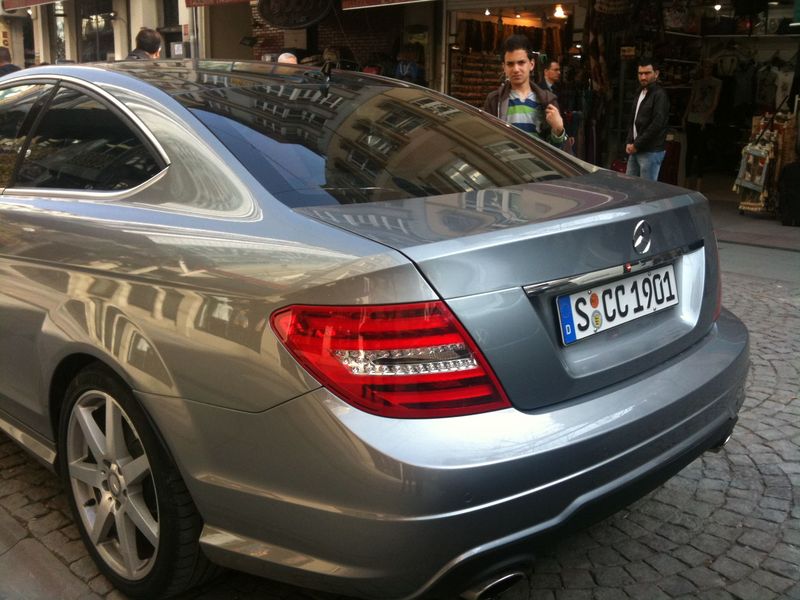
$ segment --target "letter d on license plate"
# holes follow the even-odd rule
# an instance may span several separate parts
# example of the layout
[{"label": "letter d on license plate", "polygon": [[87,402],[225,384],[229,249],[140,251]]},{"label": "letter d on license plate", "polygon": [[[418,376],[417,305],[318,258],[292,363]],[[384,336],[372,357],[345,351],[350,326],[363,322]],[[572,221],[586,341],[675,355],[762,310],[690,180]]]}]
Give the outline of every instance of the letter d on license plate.
[{"label": "letter d on license plate", "polygon": [[557,297],[557,306],[563,343],[567,345],[600,332],[678,304],[678,293],[672,264],[663,267],[605,284],[576,293]]}]

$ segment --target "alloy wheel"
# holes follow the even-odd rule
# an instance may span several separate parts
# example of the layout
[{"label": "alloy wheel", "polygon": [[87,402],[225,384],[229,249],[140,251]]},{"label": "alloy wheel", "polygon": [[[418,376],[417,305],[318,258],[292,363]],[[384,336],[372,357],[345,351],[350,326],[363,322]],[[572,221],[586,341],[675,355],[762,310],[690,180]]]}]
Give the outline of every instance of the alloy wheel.
[{"label": "alloy wheel", "polygon": [[155,563],[159,547],[160,532],[158,503],[150,462],[139,434],[121,405],[111,395],[99,390],[89,390],[80,395],[70,412],[66,441],[66,456],[69,479],[77,509],[88,537],[102,559],[115,573],[129,581],[137,581],[146,577]]}]

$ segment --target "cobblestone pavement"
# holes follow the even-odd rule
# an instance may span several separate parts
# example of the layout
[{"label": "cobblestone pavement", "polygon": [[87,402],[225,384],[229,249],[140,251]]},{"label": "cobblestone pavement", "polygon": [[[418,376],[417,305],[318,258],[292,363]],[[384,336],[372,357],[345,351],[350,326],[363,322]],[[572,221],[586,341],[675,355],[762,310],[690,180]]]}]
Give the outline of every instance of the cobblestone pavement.
[{"label": "cobblestone pavement", "polygon": [[[536,562],[530,580],[504,595],[504,600],[528,598],[547,600],[638,598],[650,600],[685,598],[759,600],[800,597],[800,286],[742,275],[725,274],[725,305],[744,319],[752,335],[752,366],[747,385],[747,397],[731,442],[719,453],[704,455],[651,494],[599,524],[563,539]],[[44,599],[123,598],[96,569],[81,544],[58,480],[0,433],[0,599]],[[245,575],[232,573],[185,598],[208,600],[223,599],[272,599],[333,598]]]}]

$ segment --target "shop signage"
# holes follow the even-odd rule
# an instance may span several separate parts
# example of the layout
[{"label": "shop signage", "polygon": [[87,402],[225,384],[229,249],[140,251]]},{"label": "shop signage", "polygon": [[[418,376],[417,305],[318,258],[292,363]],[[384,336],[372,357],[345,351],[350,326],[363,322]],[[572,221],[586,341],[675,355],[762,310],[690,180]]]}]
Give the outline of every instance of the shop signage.
[{"label": "shop signage", "polygon": [[286,29],[294,29],[305,28],[323,19],[332,8],[333,0],[259,0],[257,7],[258,12],[264,20],[274,27]]},{"label": "shop signage", "polygon": [[2,8],[7,11],[21,8],[25,8],[34,6],[38,5],[54,3],[57,0],[2,0]]},{"label": "shop signage", "polygon": [[349,10],[385,6],[401,4],[406,4],[424,2],[432,0],[342,0],[342,6],[343,10]]},{"label": "shop signage", "polygon": [[226,4],[243,3],[249,2],[249,0],[186,0],[186,6],[190,8],[195,7],[210,6]]}]

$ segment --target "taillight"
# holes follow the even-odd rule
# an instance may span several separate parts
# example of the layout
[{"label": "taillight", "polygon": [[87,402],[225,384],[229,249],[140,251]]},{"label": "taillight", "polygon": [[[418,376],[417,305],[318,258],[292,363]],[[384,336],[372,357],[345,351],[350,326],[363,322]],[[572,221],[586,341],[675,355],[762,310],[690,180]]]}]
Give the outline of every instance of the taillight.
[{"label": "taillight", "polygon": [[349,403],[371,413],[389,417],[406,418],[442,417],[480,413],[509,407],[510,403],[496,377],[471,338],[444,303],[437,301],[409,304],[358,306],[323,306],[293,305],[275,312],[271,317],[271,326],[292,355],[325,386]]}]

